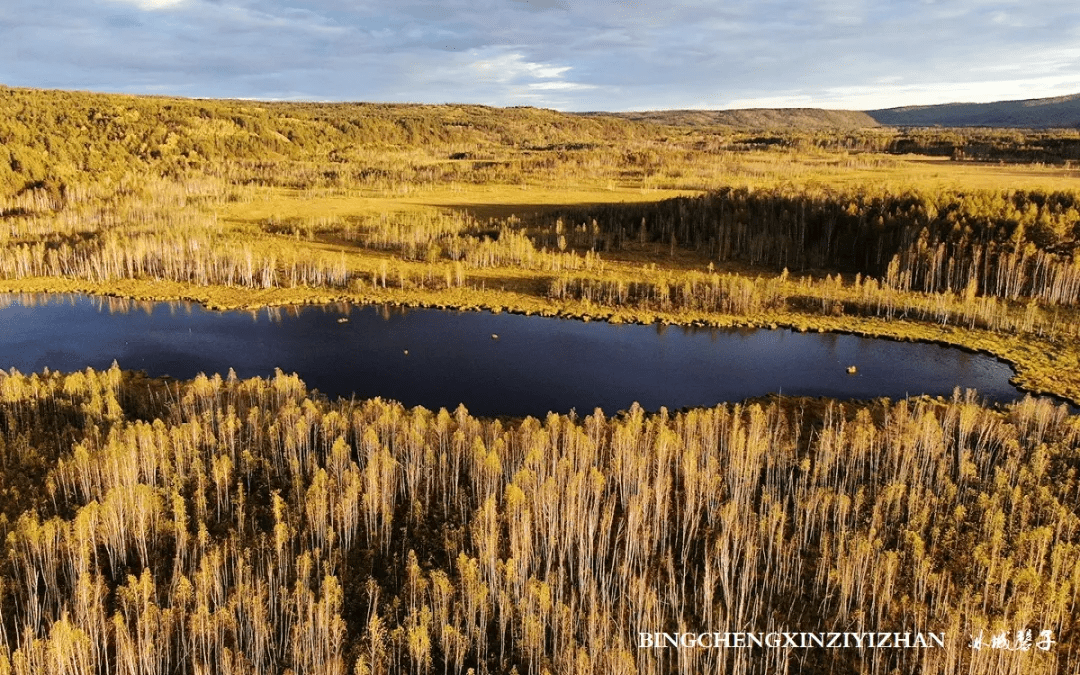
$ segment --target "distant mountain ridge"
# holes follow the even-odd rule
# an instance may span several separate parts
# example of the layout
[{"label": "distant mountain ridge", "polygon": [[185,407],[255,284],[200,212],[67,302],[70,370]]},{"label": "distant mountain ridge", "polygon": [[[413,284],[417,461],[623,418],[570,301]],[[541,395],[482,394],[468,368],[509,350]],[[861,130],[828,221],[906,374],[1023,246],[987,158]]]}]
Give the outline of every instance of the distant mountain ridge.
[{"label": "distant mountain ridge", "polygon": [[633,112],[599,112],[577,113],[585,116],[602,115],[632,120],[683,126],[701,126],[722,125],[740,128],[824,130],[845,130],[885,126],[902,127],[992,127],[1040,129],[1047,128],[1080,128],[1080,93],[1072,95],[1048,98],[1002,101],[986,103],[955,103],[920,106],[908,106],[867,111],[835,110],[815,108],[773,108],[714,110],[664,110]]},{"label": "distant mountain ridge", "polygon": [[1080,93],[1058,97],[1002,101],[986,103],[956,103],[921,106],[910,106],[866,111],[867,115],[881,125],[894,126],[995,127],[1028,128],[1080,128]]},{"label": "distant mountain ridge", "polygon": [[855,129],[880,126],[877,121],[865,113],[860,111],[832,110],[813,108],[759,108],[755,109],[716,110],[666,110],[631,112],[591,112],[578,114],[589,116],[612,116],[624,119],[681,126],[703,126],[722,125],[741,128],[776,129],[785,128],[794,128],[810,130],[841,129]]}]

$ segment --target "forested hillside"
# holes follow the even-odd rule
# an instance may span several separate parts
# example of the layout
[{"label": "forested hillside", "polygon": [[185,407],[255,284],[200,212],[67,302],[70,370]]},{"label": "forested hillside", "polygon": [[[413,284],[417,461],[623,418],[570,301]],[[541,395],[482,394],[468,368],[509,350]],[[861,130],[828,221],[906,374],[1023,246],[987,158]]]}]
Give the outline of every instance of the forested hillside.
[{"label": "forested hillside", "polygon": [[379,173],[386,156],[412,148],[425,148],[447,159],[449,154],[465,155],[489,146],[546,148],[588,139],[592,142],[619,142],[638,137],[656,137],[659,129],[607,118],[588,119],[532,108],[491,109],[484,106],[438,106],[391,104],[340,104],[284,103],[142,97],[0,87],[0,153],[0,191],[8,193],[38,186],[55,190],[108,177],[118,179],[135,171],[174,176],[222,162],[264,163],[269,166],[285,162],[319,162],[340,168],[375,161],[368,171]]}]

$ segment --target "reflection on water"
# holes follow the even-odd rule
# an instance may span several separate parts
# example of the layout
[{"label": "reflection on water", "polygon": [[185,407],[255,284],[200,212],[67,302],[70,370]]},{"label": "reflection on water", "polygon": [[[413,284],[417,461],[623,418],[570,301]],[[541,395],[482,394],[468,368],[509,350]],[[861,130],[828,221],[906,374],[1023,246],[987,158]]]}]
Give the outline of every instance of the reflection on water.
[{"label": "reflection on water", "polygon": [[[0,310],[16,305],[26,308],[86,305],[106,314],[125,314],[141,312],[149,316],[164,309],[171,315],[184,314],[190,315],[197,309],[202,310],[201,304],[179,300],[167,301],[156,301],[106,296],[95,296],[73,293],[0,293]],[[348,315],[354,306],[349,303],[340,301],[323,305],[266,307],[258,309],[238,310],[232,313],[248,315],[254,322],[264,317],[276,323],[285,318],[300,316],[304,312],[318,312],[337,316]],[[383,307],[383,317],[388,318],[395,309]]]},{"label": "reflection on water", "polygon": [[[257,311],[213,312],[188,302],[161,303],[79,295],[0,295],[0,367],[24,371],[107,368],[115,359],[122,368],[187,379],[201,372],[236,372],[239,377],[270,376],[275,368],[298,373],[308,385],[332,396],[384,397],[433,408],[466,405],[474,414],[543,415],[549,410],[591,412],[596,406],[613,413],[637,401],[650,410],[708,405],[770,393],[848,398],[901,397],[910,394],[950,395],[955,387],[974,388],[985,398],[1002,402],[1020,397],[1008,381],[1012,370],[996,359],[936,345],[897,342],[837,334],[769,330],[620,325],[500,314],[347,305],[264,308]],[[856,375],[846,373],[849,365],[858,366]]]}]

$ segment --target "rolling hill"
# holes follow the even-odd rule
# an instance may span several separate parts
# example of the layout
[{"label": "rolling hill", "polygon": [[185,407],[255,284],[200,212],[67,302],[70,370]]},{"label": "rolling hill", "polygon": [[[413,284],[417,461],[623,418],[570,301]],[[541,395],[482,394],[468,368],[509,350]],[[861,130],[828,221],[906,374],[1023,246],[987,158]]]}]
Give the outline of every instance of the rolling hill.
[{"label": "rolling hill", "polygon": [[678,126],[707,126],[720,125],[738,128],[765,129],[846,130],[884,126],[899,127],[984,127],[1041,129],[1046,128],[1080,128],[1080,93],[1061,97],[979,103],[956,103],[921,106],[910,106],[866,111],[834,110],[815,108],[738,109],[726,110],[665,110],[611,113],[593,112],[580,114],[590,116],[599,115]]},{"label": "rolling hill", "polygon": [[1029,128],[1080,128],[1080,93],[1061,97],[977,103],[956,103],[922,106],[912,106],[866,111],[866,114],[882,125],[894,126],[993,127]]},{"label": "rolling hill", "polygon": [[782,108],[774,109],[760,108],[756,109],[717,110],[666,110],[616,113],[600,112],[580,113],[589,116],[612,116],[625,119],[681,126],[706,126],[721,125],[739,128],[766,129],[786,129],[793,128],[809,130],[840,129],[854,129],[880,126],[876,120],[865,113],[857,111],[831,110],[812,108]]}]

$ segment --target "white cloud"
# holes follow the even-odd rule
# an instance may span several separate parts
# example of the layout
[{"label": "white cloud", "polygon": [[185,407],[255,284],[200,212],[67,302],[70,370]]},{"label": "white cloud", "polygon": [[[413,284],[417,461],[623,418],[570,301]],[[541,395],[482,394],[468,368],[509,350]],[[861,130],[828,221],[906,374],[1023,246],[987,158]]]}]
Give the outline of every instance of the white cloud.
[{"label": "white cloud", "polygon": [[[522,53],[514,51],[484,55],[474,52],[465,70],[475,79],[479,74],[479,84],[488,97],[493,97],[505,104],[526,104],[558,108],[564,108],[573,102],[564,98],[551,98],[551,95],[568,94],[597,88],[595,85],[567,80],[571,67],[538,60],[530,60]],[[461,77],[461,70],[450,68],[447,77]]]},{"label": "white cloud", "polygon": [[593,85],[562,81],[555,81],[551,82],[539,82],[531,83],[527,85],[530,90],[580,90],[593,89],[597,88]]},{"label": "white cloud", "polygon": [[518,53],[508,53],[488,59],[484,59],[473,62],[472,66],[484,77],[500,82],[514,81],[524,77],[533,78],[557,78],[572,68],[568,66],[554,66],[547,64],[530,62],[525,60],[524,56]]},{"label": "white cloud", "polygon": [[865,19],[865,9],[863,0],[825,0],[820,2],[819,9],[823,21],[828,24],[851,27],[863,24]]},{"label": "white cloud", "polygon": [[852,110],[872,110],[894,107],[928,105],[951,103],[981,103],[1006,100],[1018,100],[1068,95],[1080,92],[1080,75],[1069,75],[1010,80],[903,83],[898,82],[861,86],[831,87],[819,92],[809,93],[802,91],[735,99],[722,107],[726,109],[751,108],[809,107]]},{"label": "white cloud", "polygon": [[736,99],[722,106],[723,109],[764,108],[796,108],[817,107],[821,105],[815,101],[814,97],[807,94],[790,94],[786,95],[754,97]]},{"label": "white cloud", "polygon": [[940,0],[915,4],[901,0],[609,0],[591,3],[578,0],[397,0],[391,3],[365,0],[0,0],[0,82],[10,85],[227,97],[436,102],[449,101],[509,105],[525,102],[570,110],[812,106],[862,109],[955,101],[1049,96],[1080,92],[1080,15],[1075,0],[1036,0],[1037,12],[1021,0]]},{"label": "white cloud", "polygon": [[110,1],[134,5],[141,9],[149,11],[166,9],[187,3],[189,0],[112,0]]}]

